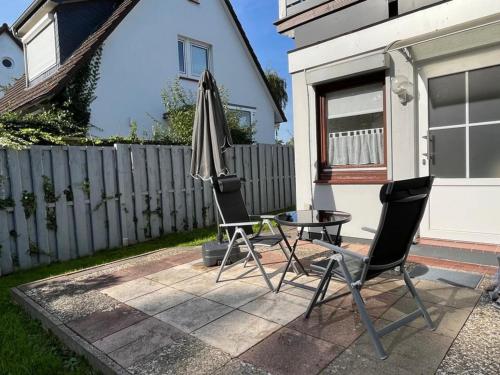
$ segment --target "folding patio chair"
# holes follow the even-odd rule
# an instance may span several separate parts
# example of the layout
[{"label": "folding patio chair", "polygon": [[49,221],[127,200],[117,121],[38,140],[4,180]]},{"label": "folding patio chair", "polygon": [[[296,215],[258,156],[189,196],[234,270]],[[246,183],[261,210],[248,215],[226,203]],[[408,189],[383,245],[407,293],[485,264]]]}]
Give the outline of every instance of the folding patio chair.
[{"label": "folding patio chair", "polygon": [[[311,268],[315,271],[322,272],[323,276],[308,307],[305,318],[309,317],[314,307],[341,296],[336,295],[325,298],[325,294],[331,278],[336,276],[346,283],[359,311],[361,317],[380,359],[386,359],[387,355],[380,340],[381,337],[417,318],[422,316],[431,330],[435,329],[433,323],[414,286],[405,268],[405,263],[415,234],[421,221],[432,186],[433,176],[392,182],[384,185],[380,191],[380,199],[383,205],[378,228],[367,255],[356,253],[323,241],[316,240],[315,243],[332,250],[334,254],[327,259],[313,264]],[[415,311],[377,331],[369,317],[362,297],[360,292],[365,282],[398,266],[403,276],[404,281],[418,307]]]},{"label": "folding patio chair", "polygon": [[[261,215],[257,216],[248,214],[241,192],[241,179],[234,175],[229,175],[216,178],[212,178],[212,182],[216,205],[222,219],[222,223],[220,227],[225,230],[230,241],[219,271],[216,280],[218,282],[222,273],[225,268],[232,251],[236,246],[245,245],[248,249],[248,253],[246,257],[227,267],[232,267],[244,261],[244,268],[251,257],[253,259],[263,276],[270,290],[274,292],[274,288],[259,259],[259,255],[256,253],[255,248],[260,247],[272,247],[279,244],[281,249],[288,261],[290,255],[286,247],[282,244],[283,238],[281,235],[275,235],[271,222],[275,217],[272,215]],[[261,232],[266,224],[271,231],[271,235],[265,235]],[[259,225],[258,229],[255,234],[253,230],[253,225]],[[296,256],[293,259],[303,268]],[[296,273],[299,273],[294,263],[292,263]]]}]

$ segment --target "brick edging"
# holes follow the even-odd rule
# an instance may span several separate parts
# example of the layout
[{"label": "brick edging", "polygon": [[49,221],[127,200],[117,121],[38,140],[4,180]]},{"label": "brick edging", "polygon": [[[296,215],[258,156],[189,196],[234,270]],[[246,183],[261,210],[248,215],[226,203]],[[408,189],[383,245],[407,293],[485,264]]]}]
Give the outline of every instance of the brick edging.
[{"label": "brick edging", "polygon": [[30,298],[18,288],[16,286],[10,290],[12,298],[22,308],[33,318],[41,322],[42,326],[51,332],[61,340],[61,342],[74,352],[86,358],[91,367],[101,372],[106,375],[129,375],[131,374],[105,354],[97,349],[66,326],[58,319],[51,316],[45,309]]}]

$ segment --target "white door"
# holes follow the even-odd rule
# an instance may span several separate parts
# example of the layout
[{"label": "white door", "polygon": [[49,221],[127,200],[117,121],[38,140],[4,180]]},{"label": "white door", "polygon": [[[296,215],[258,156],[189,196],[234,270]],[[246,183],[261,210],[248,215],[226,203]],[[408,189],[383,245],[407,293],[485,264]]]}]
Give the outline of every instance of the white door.
[{"label": "white door", "polygon": [[422,176],[432,174],[436,177],[426,213],[420,231],[422,237],[426,237],[462,241],[490,243],[500,243],[500,65],[446,75],[419,78],[419,169]]}]

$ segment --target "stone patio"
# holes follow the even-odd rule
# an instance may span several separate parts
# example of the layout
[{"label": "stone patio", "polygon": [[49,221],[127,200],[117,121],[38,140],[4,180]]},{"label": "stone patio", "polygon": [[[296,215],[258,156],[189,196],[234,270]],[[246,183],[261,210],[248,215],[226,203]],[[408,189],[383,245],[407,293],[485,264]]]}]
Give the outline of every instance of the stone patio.
[{"label": "stone patio", "polygon": [[[105,373],[142,374],[331,374],[455,374],[459,373],[496,374],[500,372],[500,321],[498,313],[488,302],[479,289],[468,289],[428,280],[415,280],[416,287],[438,328],[433,332],[425,328],[422,318],[384,337],[383,342],[390,357],[384,361],[378,360],[350,296],[334,300],[315,310],[307,321],[302,317],[313,292],[298,286],[284,285],[279,294],[271,293],[251,262],[245,269],[240,265],[225,272],[220,283],[214,283],[217,269],[203,267],[199,248],[174,248],[161,251],[13,288],[14,299],[77,352],[86,356],[93,366]],[[378,278],[368,284],[362,292],[370,314],[379,326],[387,323],[416,308],[400,279]],[[284,258],[278,249],[262,253],[262,261],[276,286]],[[305,244],[299,247],[298,256],[306,262],[323,255],[317,247]],[[296,283],[314,287],[319,280],[313,276],[297,276],[288,272],[287,277]],[[339,282],[331,282],[329,293],[343,293],[347,288]],[[357,245],[347,245],[358,250]]]}]

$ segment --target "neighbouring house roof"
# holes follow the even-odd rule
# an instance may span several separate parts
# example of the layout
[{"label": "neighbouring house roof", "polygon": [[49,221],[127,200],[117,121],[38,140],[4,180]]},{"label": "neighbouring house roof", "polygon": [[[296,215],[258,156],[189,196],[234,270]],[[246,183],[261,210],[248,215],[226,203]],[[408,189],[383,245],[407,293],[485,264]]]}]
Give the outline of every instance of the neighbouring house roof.
[{"label": "neighbouring house roof", "polygon": [[10,37],[22,50],[23,46],[20,40],[14,36],[9,27],[5,22],[4,24],[0,26],[0,35],[2,35],[4,33]]},{"label": "neighbouring house roof", "polygon": [[55,73],[39,83],[32,86],[27,87],[25,74],[19,78],[10,89],[6,91],[4,97],[0,99],[0,112],[19,110],[35,105],[47,99],[60,92],[79,69],[91,59],[97,49],[101,46],[104,41],[140,0],[124,0],[115,10],[107,20],[77,48],[69,58],[59,67]]},{"label": "neighbouring house roof", "polygon": [[[99,29],[89,36],[57,70],[55,73],[39,83],[27,87],[27,82],[25,74],[21,77],[8,89],[3,98],[0,99],[0,113],[8,111],[22,110],[38,104],[46,100],[60,92],[81,67],[90,60],[95,52],[140,0],[124,0]],[[273,95],[268,81],[257,57],[229,0],[224,0],[227,7],[257,68],[269,92],[276,110],[283,122],[287,121],[286,117],[279,103]],[[38,0],[33,3],[30,8],[35,5],[39,6],[44,0]],[[25,21],[25,17],[22,16],[16,23],[20,23]],[[28,9],[25,13],[29,14]]]}]

